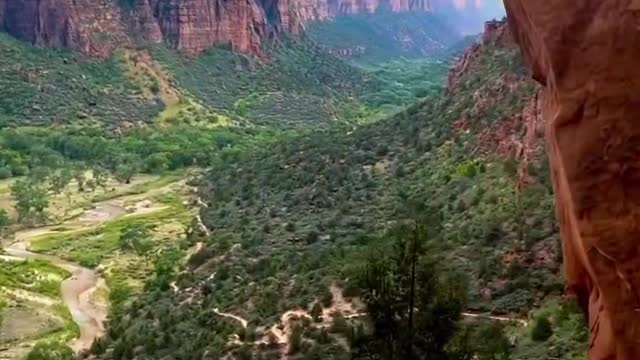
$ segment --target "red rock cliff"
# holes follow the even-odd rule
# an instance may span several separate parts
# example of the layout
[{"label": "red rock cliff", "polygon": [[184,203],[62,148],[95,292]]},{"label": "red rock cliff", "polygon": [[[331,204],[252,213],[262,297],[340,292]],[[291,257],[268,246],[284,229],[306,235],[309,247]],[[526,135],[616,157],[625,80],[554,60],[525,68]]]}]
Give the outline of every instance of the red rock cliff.
[{"label": "red rock cliff", "polygon": [[125,29],[120,19],[118,8],[110,1],[78,0],[0,0],[0,27],[17,38],[42,46],[70,47],[97,56],[106,56],[117,46],[127,43],[128,39],[125,33]]},{"label": "red rock cliff", "polygon": [[241,52],[250,52],[255,53],[259,51],[261,37],[266,31],[265,11],[253,0],[218,1],[214,0],[161,0],[156,3],[155,14],[158,20],[165,40],[170,46],[188,53],[198,53],[212,45],[222,43],[231,44],[233,48]]},{"label": "red rock cliff", "polygon": [[576,294],[588,315],[591,332],[589,359],[640,360],[640,184],[640,76],[638,65],[640,57],[640,37],[637,32],[640,21],[640,0],[551,0],[545,1],[505,0],[510,24],[516,39],[533,71],[534,78],[546,86],[545,103],[543,110],[557,204],[557,212],[562,234],[567,287]]},{"label": "red rock cliff", "polygon": [[397,12],[420,11],[435,11],[446,8],[472,6],[463,2],[451,0],[116,0],[0,0],[0,29],[18,38],[42,46],[70,47],[95,56],[108,56],[116,47],[129,46],[139,41],[156,42],[165,41],[168,45],[190,54],[196,54],[215,44],[228,44],[240,52],[259,53],[261,42],[264,38],[280,32],[300,33],[308,21],[330,19],[341,14],[370,13],[382,8]]},{"label": "red rock cliff", "polygon": [[290,23],[288,0],[134,0],[120,1],[82,0],[0,0],[0,28],[18,38],[40,46],[70,47],[95,56],[108,56],[117,47],[128,46],[139,40],[155,42],[165,41],[168,45],[193,55],[215,44],[229,44],[235,49],[241,52],[259,53],[261,39],[272,32],[285,31],[296,33],[300,24]]}]

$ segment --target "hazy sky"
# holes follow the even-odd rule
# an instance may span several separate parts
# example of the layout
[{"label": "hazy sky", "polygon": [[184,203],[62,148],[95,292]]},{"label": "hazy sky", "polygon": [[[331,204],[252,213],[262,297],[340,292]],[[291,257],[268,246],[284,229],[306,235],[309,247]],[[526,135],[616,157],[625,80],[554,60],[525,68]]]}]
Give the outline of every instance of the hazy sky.
[{"label": "hazy sky", "polygon": [[502,0],[452,0],[454,7],[461,11],[449,13],[450,21],[456,25],[460,31],[466,34],[473,34],[481,32],[483,28],[484,21],[492,19],[501,19],[505,14]]},{"label": "hazy sky", "polygon": [[484,15],[491,17],[499,17],[503,16],[505,12],[503,5],[502,0],[453,0],[454,6],[460,9],[465,9],[474,8],[481,11],[480,12]]},{"label": "hazy sky", "polygon": [[486,16],[495,17],[500,17],[504,16],[505,12],[502,0],[475,0],[476,4],[476,8],[480,9]]}]

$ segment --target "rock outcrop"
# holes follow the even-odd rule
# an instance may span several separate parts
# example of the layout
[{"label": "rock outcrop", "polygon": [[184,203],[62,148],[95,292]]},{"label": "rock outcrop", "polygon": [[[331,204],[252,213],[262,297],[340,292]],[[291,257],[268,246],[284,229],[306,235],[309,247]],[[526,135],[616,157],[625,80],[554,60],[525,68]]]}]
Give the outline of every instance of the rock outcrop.
[{"label": "rock outcrop", "polygon": [[637,182],[640,178],[640,125],[640,76],[637,64],[640,54],[640,38],[637,33],[640,22],[640,0],[551,0],[545,1],[505,0],[510,25],[536,80],[546,86],[543,110],[559,220],[563,242],[565,272],[568,289],[576,294],[589,320],[591,330],[589,359],[640,359],[640,219],[640,187]]},{"label": "rock outcrop", "polygon": [[[271,11],[277,14],[277,9],[264,9],[255,0],[238,0],[228,1],[206,0],[160,0],[156,5],[155,14],[161,28],[164,40],[172,47],[183,51],[189,54],[196,54],[216,44],[230,44],[236,51],[248,53],[259,53],[262,36],[267,33],[267,22],[265,10]],[[274,24],[276,28],[280,24]]]},{"label": "rock outcrop", "polygon": [[447,84],[449,91],[453,90],[461,77],[467,72],[469,65],[473,63],[480,54],[483,47],[495,43],[505,46],[511,47],[515,46],[513,37],[507,26],[506,19],[501,20],[493,20],[485,22],[484,27],[484,31],[480,40],[468,46],[462,53],[457,61],[453,63],[448,73]]}]

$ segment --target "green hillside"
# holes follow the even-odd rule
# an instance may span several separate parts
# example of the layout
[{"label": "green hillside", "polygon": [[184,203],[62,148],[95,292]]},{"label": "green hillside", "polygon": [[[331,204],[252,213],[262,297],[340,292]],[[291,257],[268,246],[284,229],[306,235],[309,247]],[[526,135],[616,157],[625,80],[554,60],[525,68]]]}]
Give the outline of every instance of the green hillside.
[{"label": "green hillside", "polygon": [[172,74],[177,85],[212,109],[238,117],[244,118],[254,124],[280,127],[326,125],[335,121],[350,122],[359,116],[364,120],[365,114],[354,114],[353,110],[368,106],[365,95],[376,92],[383,86],[376,78],[327,54],[311,44],[283,39],[282,43],[268,48],[269,61],[264,62],[220,48],[213,48],[194,59],[185,59],[178,54],[163,48],[153,49],[153,55],[167,73]]},{"label": "green hillside", "polygon": [[3,55],[0,61],[0,123],[9,126],[58,124],[70,124],[86,126],[128,126],[153,123],[157,118],[179,120],[193,118],[223,124],[226,118],[238,123],[288,128],[304,126],[323,126],[336,121],[348,122],[365,120],[369,106],[364,95],[377,92],[382,85],[372,76],[333,57],[306,43],[285,40],[268,49],[269,61],[263,61],[252,57],[236,54],[225,48],[214,48],[193,59],[188,59],[163,47],[155,47],[148,50],[122,50],[108,60],[90,59],[66,50],[37,48],[18,41],[4,34],[0,34],[0,51]]},{"label": "green hillside", "polygon": [[436,15],[417,12],[395,13],[384,11],[379,11],[372,14],[360,14],[344,16],[339,16],[330,21],[314,22],[307,27],[306,35],[319,46],[338,56],[357,63],[367,64],[387,61],[401,57],[414,58],[439,56],[445,53],[449,47],[463,37],[443,19]]},{"label": "green hillside", "polygon": [[[446,64],[440,61],[406,62],[367,68],[357,68],[323,52],[311,44],[283,39],[267,49],[269,61],[233,53],[226,48],[214,48],[195,58],[186,58],[163,47],[137,50],[122,50],[111,59],[95,60],[64,50],[36,48],[0,34],[0,48],[5,55],[0,61],[1,98],[0,103],[0,121],[4,127],[0,132],[0,179],[27,174],[48,169],[47,174],[63,167],[100,167],[112,171],[157,172],[191,166],[208,166],[224,152],[231,153],[236,144],[241,147],[275,138],[275,132],[302,131],[340,125],[352,126],[377,119],[439,89],[446,70]],[[42,130],[41,126],[56,126]]]},{"label": "green hillside", "polygon": [[[266,149],[243,153],[229,161],[218,163],[201,179],[200,194],[207,207],[200,212],[211,236],[195,231],[190,236],[191,242],[205,241],[207,245],[191,258],[188,272],[159,276],[129,308],[111,318],[109,338],[95,351],[99,353],[110,347],[113,359],[126,359],[139,353],[152,358],[220,358],[231,352],[241,359],[276,359],[281,352],[275,338],[263,344],[258,341],[286,310],[308,308],[315,300],[336,299],[335,286],[348,298],[359,295],[363,289],[356,279],[372,250],[387,243],[385,232],[409,220],[428,224],[429,253],[453,273],[466,278],[468,311],[491,312],[526,320],[529,309],[544,304],[535,321],[553,319],[544,337],[530,336],[531,328],[515,326],[509,329],[518,339],[513,355],[519,359],[567,358],[584,354],[583,326],[575,307],[559,298],[563,290],[559,269],[560,251],[553,211],[552,191],[548,179],[548,165],[540,145],[525,169],[533,181],[522,187],[518,185],[518,161],[487,142],[486,130],[506,126],[522,110],[534,90],[516,51],[497,43],[485,47],[472,66],[468,68],[451,95],[443,91],[386,120],[355,129],[338,128],[285,139]],[[302,342],[302,347],[288,350],[297,359],[348,359],[350,347],[358,347],[358,325],[334,319],[330,336],[303,322],[295,338]],[[238,327],[238,321],[217,313],[218,309],[249,321],[245,329]],[[523,132],[522,123],[512,130],[516,134]],[[176,279],[177,293],[167,284]],[[504,82],[510,83],[510,92],[502,91]]]},{"label": "green hillside", "polygon": [[0,32],[0,120],[0,124],[12,126],[30,124],[43,125],[67,123],[71,122],[113,124],[126,121],[136,121],[149,122],[164,106],[155,99],[144,99],[139,88],[127,78],[119,57],[101,61],[92,60],[67,50],[44,49],[31,46]]},{"label": "green hillside", "polygon": [[[194,234],[192,218],[199,203],[188,180],[193,174],[212,166],[226,166],[250,152],[268,148],[278,141],[314,131],[352,131],[360,125],[373,122],[439,90],[446,70],[446,61],[401,62],[364,68],[353,66],[323,51],[310,42],[281,39],[266,47],[267,60],[238,54],[220,46],[191,59],[159,46],[118,50],[111,59],[92,59],[66,50],[37,48],[0,34],[0,48],[5,56],[0,62],[0,190],[0,230],[2,238],[1,262],[19,261],[8,247],[15,244],[46,255],[52,264],[74,263],[96,273],[101,281],[93,289],[99,294],[87,300],[110,312],[115,322],[144,289],[145,280],[152,278],[146,288],[167,290],[168,282],[198,245],[191,246],[183,240],[184,233]],[[94,322],[75,324],[59,291],[63,278],[46,288],[13,289],[13,283],[0,284],[0,331],[9,335],[0,339],[0,357],[21,358],[31,351],[36,358],[54,350],[67,356],[77,331]],[[233,326],[204,334],[199,344],[206,342],[221,354],[228,335],[237,332]],[[94,347],[93,352],[113,351],[116,358],[130,358],[135,349],[100,339]],[[130,233],[145,237],[130,243],[122,239]],[[17,266],[15,271],[31,278],[27,267]],[[265,319],[274,319],[273,308],[264,308]],[[346,353],[332,340],[333,349],[342,356]],[[189,337],[186,333],[176,332],[177,341]],[[51,305],[44,308],[32,299]],[[120,332],[115,323],[110,332]],[[201,354],[202,345],[191,354]],[[175,304],[168,302],[168,309],[174,310]],[[174,355],[183,349],[177,345]]]}]

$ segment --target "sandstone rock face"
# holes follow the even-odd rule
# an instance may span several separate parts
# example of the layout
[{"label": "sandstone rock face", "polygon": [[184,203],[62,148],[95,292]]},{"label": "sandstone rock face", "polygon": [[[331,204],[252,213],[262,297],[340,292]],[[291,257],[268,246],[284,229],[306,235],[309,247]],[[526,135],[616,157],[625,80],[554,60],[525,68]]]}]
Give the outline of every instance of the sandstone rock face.
[{"label": "sandstone rock face", "polygon": [[125,29],[121,21],[120,10],[112,1],[77,0],[0,0],[0,27],[12,35],[20,39],[44,46],[69,47],[97,56],[107,56],[116,46],[125,46],[128,42],[128,38],[125,34]]},{"label": "sandstone rock face", "polygon": [[562,233],[566,281],[569,290],[576,294],[588,317],[591,331],[589,359],[640,359],[640,220],[640,143],[640,80],[638,62],[640,55],[640,37],[637,30],[640,23],[640,0],[551,0],[545,1],[505,0],[511,28],[533,72],[534,78],[546,86],[543,110],[557,204],[557,213]]},{"label": "sandstone rock face", "polygon": [[482,5],[479,1],[429,0],[121,0],[115,1],[87,0],[0,0],[0,28],[20,39],[42,46],[69,47],[82,51],[90,55],[103,57],[110,55],[115,48],[132,45],[140,40],[155,43],[164,41],[170,46],[190,54],[196,54],[215,44],[227,44],[239,52],[260,54],[260,46],[263,38],[282,32],[300,34],[308,21],[324,21],[343,14],[371,13],[382,9],[397,12],[419,11],[424,12],[439,11],[447,9],[474,9]]},{"label": "sandstone rock face", "polygon": [[115,48],[130,46],[140,41],[156,43],[161,41],[188,54],[196,54],[215,44],[227,44],[237,51],[260,55],[260,46],[264,38],[283,32],[300,34],[308,21],[331,19],[342,14],[371,13],[381,9],[397,12],[420,11],[435,11],[446,8],[478,6],[470,3],[453,4],[453,0],[107,0],[0,0],[0,29],[18,38],[41,46],[70,47],[90,55],[102,57],[110,55]]},{"label": "sandstone rock face", "polygon": [[267,15],[274,16],[274,30],[293,30],[291,24],[282,25],[279,20],[288,21],[288,16],[279,17],[279,7],[285,0],[271,0],[271,4],[267,4],[268,0],[131,0],[129,5],[119,5],[117,1],[87,0],[0,0],[0,29],[20,39],[40,46],[69,47],[93,56],[103,57],[111,55],[115,48],[130,46],[139,40],[156,43],[164,40],[169,45],[190,54],[195,54],[215,44],[228,44],[240,52],[258,53],[261,37],[267,33]]},{"label": "sandstone rock face", "polygon": [[135,1],[130,8],[123,8],[122,11],[125,23],[129,25],[129,33],[138,40],[154,43],[158,43],[162,42],[163,38],[159,23],[155,17],[154,12],[157,0],[141,0],[139,1]]},{"label": "sandstone rock face", "polygon": [[164,39],[171,46],[190,54],[196,54],[216,44],[229,44],[238,51],[255,53],[259,51],[260,40],[262,35],[266,32],[266,17],[262,8],[253,0],[236,0],[232,1],[212,0],[158,0],[155,13],[160,25]]}]

